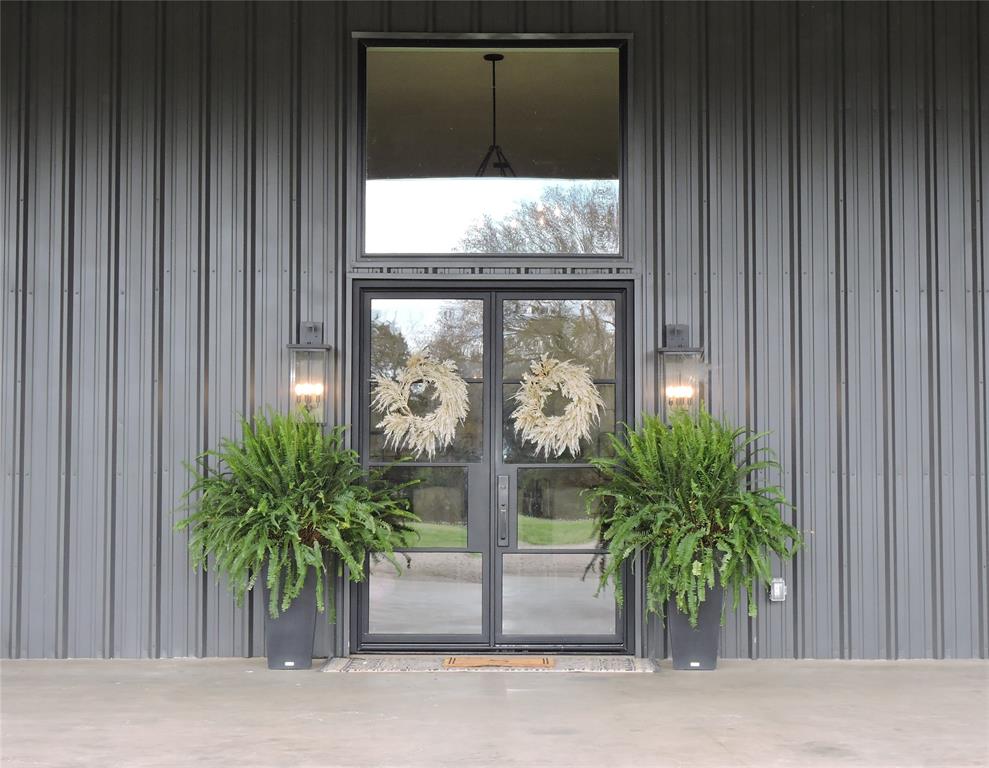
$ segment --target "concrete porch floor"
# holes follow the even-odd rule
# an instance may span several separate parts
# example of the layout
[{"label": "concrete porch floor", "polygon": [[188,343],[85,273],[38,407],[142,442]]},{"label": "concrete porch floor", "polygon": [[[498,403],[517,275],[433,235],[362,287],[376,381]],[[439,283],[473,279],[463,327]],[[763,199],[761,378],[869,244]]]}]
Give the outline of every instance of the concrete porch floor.
[{"label": "concrete porch floor", "polygon": [[136,661],[4,661],[1,668],[2,766],[498,766],[592,766],[600,768],[667,766],[944,766],[989,765],[989,663],[974,661],[952,662],[723,661],[715,673],[674,673],[665,662],[658,674],[485,672],[481,673],[367,673],[267,672],[263,659]]}]

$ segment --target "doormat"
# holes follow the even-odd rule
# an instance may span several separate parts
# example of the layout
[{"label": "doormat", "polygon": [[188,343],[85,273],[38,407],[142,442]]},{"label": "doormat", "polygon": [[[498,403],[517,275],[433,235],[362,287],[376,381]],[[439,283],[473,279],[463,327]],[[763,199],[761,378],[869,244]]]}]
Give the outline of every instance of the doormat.
[{"label": "doormat", "polygon": [[521,657],[490,657],[468,656],[453,656],[444,658],[442,664],[444,668],[482,668],[487,667],[510,668],[545,669],[551,669],[555,667],[555,659],[546,656],[540,657],[525,656]]},{"label": "doormat", "polygon": [[493,656],[406,654],[370,654],[330,659],[321,667],[324,672],[370,673],[382,672],[509,672],[555,673],[559,672],[596,673],[650,673],[659,670],[650,659],[640,659],[628,656],[594,655],[512,656]]}]

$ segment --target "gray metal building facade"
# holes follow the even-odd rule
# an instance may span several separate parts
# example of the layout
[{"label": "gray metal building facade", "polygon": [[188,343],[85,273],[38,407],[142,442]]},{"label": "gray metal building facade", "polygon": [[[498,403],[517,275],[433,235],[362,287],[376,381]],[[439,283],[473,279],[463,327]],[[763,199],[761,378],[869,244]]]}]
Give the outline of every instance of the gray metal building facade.
[{"label": "gray metal building facade", "polygon": [[[234,430],[236,413],[289,405],[287,345],[301,319],[323,320],[333,347],[334,418],[348,421],[351,286],[356,279],[625,280],[635,284],[637,408],[655,408],[662,323],[689,323],[712,361],[712,407],[772,435],[808,546],[783,572],[791,589],[785,604],[763,603],[757,620],[736,611],[724,629],[723,655],[749,657],[986,657],[989,650],[987,435],[986,197],[989,183],[989,7],[973,3],[353,3],[9,3],[2,5],[2,198],[3,309],[0,315],[2,499],[0,654],[7,657],[123,657],[263,654],[263,617],[258,602],[238,609],[222,585],[190,570],[183,537],[170,529],[187,477],[182,462]],[[631,34],[626,194],[628,222],[623,260],[434,263],[361,259],[356,252],[355,32]],[[662,654],[662,637],[654,625],[642,633],[639,651]],[[322,627],[318,650],[330,653],[345,633]]]}]

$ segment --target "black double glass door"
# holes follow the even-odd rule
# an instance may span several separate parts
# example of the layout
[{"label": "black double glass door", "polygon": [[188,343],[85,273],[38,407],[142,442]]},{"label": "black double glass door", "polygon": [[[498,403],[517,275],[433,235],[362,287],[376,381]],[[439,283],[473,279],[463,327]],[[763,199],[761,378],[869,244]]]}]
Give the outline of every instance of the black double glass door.
[{"label": "black double glass door", "polygon": [[[626,415],[624,297],[619,291],[485,291],[469,290],[413,291],[368,290],[361,294],[360,437],[362,456],[370,466],[385,466],[395,481],[419,480],[405,492],[420,520],[417,539],[399,553],[400,573],[385,558],[371,557],[368,580],[358,587],[355,614],[358,648],[516,648],[581,647],[622,650],[627,612],[619,610],[612,589],[597,590],[603,557],[581,492],[595,483],[596,475],[588,460],[609,453],[609,435]],[[575,450],[547,450],[521,432],[518,395],[528,372],[545,362],[565,362],[586,374],[599,398],[590,427]],[[443,440],[432,454],[387,427],[386,408],[374,399],[383,381],[401,381],[411,361],[452,361],[461,384],[447,390],[463,393],[451,441]],[[422,380],[409,386],[408,413],[418,417],[434,417],[441,402],[437,385]],[[548,417],[565,416],[572,401],[555,388],[547,394],[541,411]]]}]

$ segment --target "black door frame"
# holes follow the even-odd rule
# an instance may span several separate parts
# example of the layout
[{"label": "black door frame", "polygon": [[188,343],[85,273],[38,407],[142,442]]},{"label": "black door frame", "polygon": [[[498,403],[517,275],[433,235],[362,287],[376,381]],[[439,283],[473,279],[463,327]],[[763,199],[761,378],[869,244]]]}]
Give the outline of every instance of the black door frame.
[{"label": "black door frame", "polygon": [[[625,375],[620,392],[616,392],[616,419],[633,420],[635,403],[634,388],[637,378],[634,363],[634,286],[632,281],[547,281],[409,280],[354,280],[352,297],[351,396],[354,447],[362,452],[362,460],[367,463],[365,439],[371,416],[363,381],[369,376],[370,336],[366,321],[367,303],[375,294],[408,294],[420,297],[457,295],[468,298],[472,295],[485,300],[488,313],[484,386],[485,402],[494,404],[491,414],[500,414],[500,397],[493,397],[501,378],[489,374],[494,370],[495,334],[501,330],[500,314],[496,311],[499,294],[512,293],[571,296],[583,293],[610,294],[616,299],[616,315],[621,317],[623,337],[616,339],[616,377],[620,371]],[[499,626],[496,621],[502,607],[494,597],[494,578],[501,572],[500,559],[507,549],[495,546],[494,530],[489,530],[485,544],[489,556],[485,558],[482,586],[482,599],[486,608],[482,614],[482,639],[467,641],[440,635],[418,635],[412,640],[399,636],[378,636],[371,641],[364,636],[367,623],[367,583],[350,585],[349,635],[351,651],[483,651],[491,653],[529,651],[634,653],[637,603],[629,573],[625,574],[625,604],[620,607],[616,640],[607,642],[580,642],[580,635],[572,638],[507,637],[499,643]],[[495,458],[492,454],[496,439],[492,417],[484,423],[484,444],[488,457],[484,463],[494,479]],[[493,509],[494,482],[488,482],[489,508]],[[495,515],[488,514],[490,525],[494,525]]]}]

